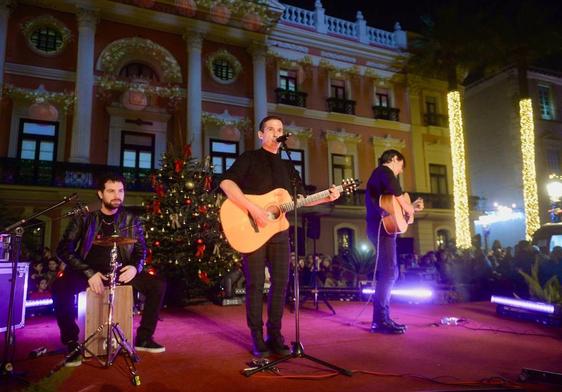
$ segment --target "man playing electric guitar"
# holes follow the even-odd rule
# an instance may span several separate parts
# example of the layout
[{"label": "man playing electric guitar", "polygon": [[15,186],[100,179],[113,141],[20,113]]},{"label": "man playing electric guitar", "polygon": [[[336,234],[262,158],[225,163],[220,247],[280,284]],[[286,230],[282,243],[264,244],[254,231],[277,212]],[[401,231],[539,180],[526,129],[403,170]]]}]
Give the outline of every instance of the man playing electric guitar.
[{"label": "man playing electric guitar", "polygon": [[367,236],[373,244],[376,250],[376,286],[373,303],[373,319],[371,327],[371,333],[402,334],[407,330],[405,325],[394,322],[389,315],[389,305],[392,287],[398,276],[398,271],[396,255],[396,239],[398,231],[387,232],[383,226],[383,218],[391,213],[383,209],[379,203],[381,199],[391,194],[399,205],[398,210],[408,217],[413,217],[415,212],[423,210],[423,199],[418,199],[411,204],[408,197],[403,192],[397,177],[403,170],[405,166],[404,156],[396,150],[386,150],[379,159],[378,166],[372,173],[368,181],[365,200],[367,213]]},{"label": "man playing electric guitar", "polygon": [[[290,355],[289,347],[284,344],[284,339],[281,333],[281,325],[289,273],[289,254],[288,231],[284,230],[274,235],[262,246],[252,252],[243,254],[243,269],[246,280],[246,309],[247,323],[251,333],[253,345],[252,352],[255,356],[262,357],[267,356],[272,352],[278,355]],[[282,160],[279,154],[280,143],[278,139],[284,132],[282,119],[275,116],[267,116],[260,123],[258,135],[262,145],[260,149],[243,153],[223,175],[220,185],[228,199],[248,213],[258,229],[266,227],[271,220],[269,214],[265,209],[254,203],[244,195],[260,195],[282,187],[292,194],[291,178],[296,178],[299,184],[298,191],[304,193],[300,177],[289,161]],[[271,282],[268,299],[267,343],[263,340],[262,301],[264,282],[264,273],[266,264],[270,272]],[[307,204],[312,205],[333,201],[339,197],[339,192],[334,185],[326,198]]]}]

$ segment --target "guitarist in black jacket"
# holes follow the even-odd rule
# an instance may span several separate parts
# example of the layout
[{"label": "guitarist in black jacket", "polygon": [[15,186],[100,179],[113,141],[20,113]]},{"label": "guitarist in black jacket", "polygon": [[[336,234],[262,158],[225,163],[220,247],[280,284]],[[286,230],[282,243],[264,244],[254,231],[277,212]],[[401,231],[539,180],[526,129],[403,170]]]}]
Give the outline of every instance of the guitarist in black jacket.
[{"label": "guitarist in black jacket", "polygon": [[[135,350],[156,353],[165,351],[164,347],[153,340],[152,336],[155,330],[165,290],[165,282],[143,271],[146,254],[146,248],[142,226],[137,217],[124,209],[123,204],[125,193],[123,176],[116,174],[108,174],[100,178],[97,193],[101,203],[101,209],[82,216],[77,216],[69,223],[57,248],[57,255],[66,265],[64,272],[53,283],[52,292],[56,317],[61,334],[61,342],[68,346],[69,352],[74,351],[78,343],[79,329],[75,321],[74,296],[88,287],[98,295],[103,293],[110,262],[110,248],[94,244],[93,241],[98,238],[108,237],[114,234],[136,240],[134,244],[118,246],[118,260],[123,264],[118,273],[118,281],[123,284],[130,284],[146,297],[145,307],[135,341]],[[79,366],[82,361],[82,353],[78,352],[66,361],[65,366]]]},{"label": "guitarist in black jacket", "polygon": [[414,212],[423,210],[423,202],[420,198],[413,203],[409,203],[405,198],[397,177],[402,173],[405,166],[404,156],[397,150],[386,150],[379,159],[379,165],[372,173],[368,181],[365,200],[367,215],[367,236],[373,244],[376,250],[376,287],[373,302],[373,321],[371,327],[371,333],[402,334],[407,330],[405,325],[394,322],[389,315],[389,305],[392,287],[398,276],[398,272],[396,252],[396,234],[388,234],[382,226],[382,217],[385,213],[379,204],[380,195],[394,195],[396,199],[404,212],[408,215],[413,216]]},{"label": "guitarist in black jacket", "polygon": [[[250,329],[253,343],[252,352],[256,357],[264,357],[274,353],[278,355],[289,355],[290,351],[281,333],[281,324],[289,273],[289,255],[288,230],[276,234],[257,250],[243,255],[243,269],[246,280],[246,306],[247,324]],[[279,154],[280,144],[277,140],[284,132],[282,119],[276,116],[267,116],[260,123],[258,134],[263,148],[243,153],[223,175],[220,186],[226,195],[234,204],[248,211],[258,228],[267,226],[269,220],[267,212],[259,206],[251,202],[244,194],[262,195],[277,188],[284,188],[292,195],[291,178],[296,178],[299,184],[298,193],[305,194],[298,174],[290,162],[282,159]],[[267,343],[263,339],[262,300],[266,265],[269,269],[271,281],[268,299]],[[318,204],[333,201],[339,197],[339,191],[333,186],[330,190],[330,196],[308,205]]]}]

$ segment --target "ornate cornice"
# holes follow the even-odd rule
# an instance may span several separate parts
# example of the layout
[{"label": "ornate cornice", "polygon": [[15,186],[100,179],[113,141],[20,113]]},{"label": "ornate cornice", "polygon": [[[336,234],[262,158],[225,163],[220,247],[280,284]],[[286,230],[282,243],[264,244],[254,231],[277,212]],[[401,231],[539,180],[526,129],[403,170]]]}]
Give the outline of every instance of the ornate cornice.
[{"label": "ornate cornice", "polygon": [[349,132],[343,129],[339,130],[325,130],[325,137],[327,141],[339,141],[345,143],[350,143],[357,144],[361,143],[361,139],[362,139],[361,135]]},{"label": "ornate cornice", "polygon": [[373,146],[378,147],[382,147],[385,149],[394,149],[399,150],[404,149],[406,145],[405,140],[393,137],[387,134],[387,135],[383,137],[377,136],[372,136],[372,142]]}]

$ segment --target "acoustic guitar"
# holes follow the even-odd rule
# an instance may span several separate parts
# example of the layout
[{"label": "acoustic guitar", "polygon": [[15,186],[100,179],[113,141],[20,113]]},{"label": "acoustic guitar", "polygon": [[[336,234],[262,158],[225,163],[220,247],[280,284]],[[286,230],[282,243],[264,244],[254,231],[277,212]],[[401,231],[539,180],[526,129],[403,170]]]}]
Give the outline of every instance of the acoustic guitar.
[{"label": "acoustic guitar", "polygon": [[[242,253],[249,253],[258,249],[263,245],[274,235],[289,228],[289,223],[285,216],[287,212],[291,211],[295,208],[295,204],[287,190],[278,188],[262,195],[245,195],[248,199],[268,212],[269,223],[264,227],[259,227],[247,210],[240,207],[227,198],[220,208],[220,218],[222,227],[229,244],[236,250]],[[329,196],[329,189],[328,189],[297,200],[297,209],[309,203],[323,199]],[[335,188],[341,193],[352,193],[361,181],[352,179],[344,179],[341,184]]]},{"label": "acoustic guitar", "polygon": [[[407,231],[408,225],[414,223],[414,216],[406,214],[402,207],[394,195],[381,195],[379,199],[379,205],[384,211],[382,220],[385,231],[389,234],[401,234]],[[411,204],[411,200],[408,193],[404,193],[403,196],[407,203]],[[423,202],[419,199],[422,204]]]}]

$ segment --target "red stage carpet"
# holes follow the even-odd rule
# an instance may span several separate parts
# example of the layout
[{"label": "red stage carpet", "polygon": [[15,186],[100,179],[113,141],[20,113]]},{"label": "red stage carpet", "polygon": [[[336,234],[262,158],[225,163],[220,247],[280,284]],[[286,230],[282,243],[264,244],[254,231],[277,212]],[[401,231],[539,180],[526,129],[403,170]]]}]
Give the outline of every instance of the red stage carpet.
[{"label": "red stage carpet", "polygon": [[[494,384],[485,385],[479,381],[499,382],[503,379],[515,382],[522,368],[532,368],[562,373],[562,332],[560,328],[547,328],[528,322],[499,318],[495,313],[495,306],[488,303],[470,303],[451,305],[435,305],[393,304],[393,318],[408,325],[407,334],[399,336],[372,335],[368,332],[372,308],[358,302],[332,302],[338,314],[334,316],[321,303],[319,312],[310,308],[310,302],[301,313],[301,338],[306,353],[355,372],[351,378],[341,375],[326,377],[331,371],[305,359],[292,359],[279,366],[280,375],[259,373],[248,378],[240,374],[251,356],[248,350],[250,343],[243,306],[222,307],[211,304],[196,305],[181,309],[164,311],[155,338],[168,349],[164,354],[140,353],[141,361],[137,366],[142,385],[135,388],[130,382],[123,358],[117,358],[116,363],[108,369],[101,368],[97,362],[90,360],[77,368],[66,368],[47,379],[50,369],[62,359],[62,355],[50,355],[32,359],[26,357],[33,348],[45,346],[50,350],[60,349],[58,329],[52,315],[29,318],[24,328],[17,330],[16,370],[27,372],[27,379],[35,384],[31,390],[90,391],[116,391],[129,390],[162,392],[177,391],[271,391],[429,391],[493,389]],[[286,311],[283,329],[288,341],[294,338],[294,316]],[[462,326],[439,326],[438,321],[447,315],[468,320]],[[524,390],[557,390],[555,386],[522,384]],[[300,376],[292,379],[284,376]]]}]

